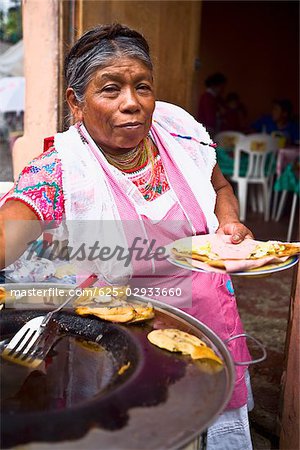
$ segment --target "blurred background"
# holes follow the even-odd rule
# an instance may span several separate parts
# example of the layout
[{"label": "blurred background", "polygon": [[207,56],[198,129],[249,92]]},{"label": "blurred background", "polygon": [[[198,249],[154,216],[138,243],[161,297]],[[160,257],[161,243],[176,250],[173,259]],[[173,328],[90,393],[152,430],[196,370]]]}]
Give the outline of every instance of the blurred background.
[{"label": "blurred background", "polygon": [[[35,93],[30,93],[32,80],[37,74],[47,77],[48,67],[42,66],[38,56],[39,52],[44,53],[50,40],[55,40],[48,62],[52,77],[54,66],[57,85],[55,128],[62,129],[65,125],[66,110],[63,104],[63,92],[62,61],[67,48],[87,29],[99,23],[119,21],[135,28],[142,32],[150,42],[156,69],[156,82],[157,98],[180,105],[199,118],[199,101],[206,88],[205,81],[212,73],[222,73],[226,78],[226,85],[222,94],[223,100],[229,93],[236,93],[244,109],[246,131],[250,130],[251,124],[261,116],[271,112],[273,99],[287,99],[291,102],[293,118],[297,121],[299,114],[299,4],[295,1],[163,1],[67,0],[63,1],[55,0],[29,0],[22,5],[22,0],[0,0],[0,75],[2,79],[1,92],[4,84],[3,77],[25,77],[28,87],[25,115],[35,114],[34,105],[40,101],[38,84]],[[15,80],[14,88],[19,90],[19,104],[4,104],[0,96],[1,135],[17,131],[19,135],[23,128],[24,99],[21,93],[25,88],[21,80]],[[43,135],[52,130],[53,112],[49,111],[50,118],[45,118],[46,123],[43,127]],[[19,158],[24,164],[24,149],[21,156],[16,154],[14,177],[20,168]],[[38,83],[47,87],[47,80],[40,78]],[[28,116],[28,124],[39,121]],[[47,12],[47,17],[43,20],[43,10]],[[40,20],[34,20],[39,13]],[[9,111],[10,107],[18,110]],[[40,153],[38,148],[33,153]],[[34,21],[34,29],[30,28]]]},{"label": "blurred background", "polygon": [[[264,221],[265,205],[254,208],[252,200],[247,203],[245,222],[254,232],[258,239],[287,239],[287,231],[292,226],[290,238],[298,241],[299,175],[299,61],[299,1],[159,1],[69,0],[0,0],[0,184],[12,183],[26,163],[42,152],[44,138],[67,128],[67,111],[64,99],[63,60],[68,49],[84,31],[99,23],[121,22],[142,32],[149,41],[155,66],[155,79],[157,98],[183,107],[207,126],[215,140],[220,132],[233,131],[248,135],[254,132],[271,135],[275,130],[277,141],[276,154],[269,183],[269,217]],[[282,391],[281,380],[285,365],[285,346],[290,300],[295,288],[296,278],[292,269],[256,282],[250,279],[235,279],[234,283],[241,313],[247,329],[265,342],[269,348],[269,360],[251,371],[256,407],[250,415],[255,449],[279,448]],[[233,180],[235,141],[228,146],[219,143],[220,166],[236,190],[237,183]],[[296,180],[291,190],[283,183],[281,177],[286,167]],[[288,106],[288,113],[283,109],[278,112],[278,101],[285,101]],[[213,81],[217,78],[222,80],[217,91]],[[293,135],[285,133],[290,125],[294,131]],[[281,112],[286,113],[284,121],[278,119]],[[221,166],[225,154],[226,164]],[[277,194],[273,190],[277,181]],[[215,101],[211,111],[211,99]]]}]

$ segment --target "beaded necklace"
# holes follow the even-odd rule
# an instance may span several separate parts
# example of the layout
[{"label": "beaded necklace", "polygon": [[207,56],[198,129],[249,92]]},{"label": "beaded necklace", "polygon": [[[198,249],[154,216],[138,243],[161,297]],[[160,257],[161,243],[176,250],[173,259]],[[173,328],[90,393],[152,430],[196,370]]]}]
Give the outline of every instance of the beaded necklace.
[{"label": "beaded necklace", "polygon": [[124,154],[110,155],[105,153],[106,160],[115,167],[122,171],[126,171],[131,170],[142,165],[147,161],[148,157],[147,149],[144,143],[145,139],[143,139],[140,144],[133,149],[128,152]]},{"label": "beaded necklace", "polygon": [[104,154],[108,162],[121,171],[126,176],[136,173],[145,168],[150,164],[150,169],[146,170],[147,175],[139,185],[139,189],[146,199],[150,199],[154,196],[156,191],[159,192],[162,188],[160,181],[160,167],[155,162],[158,151],[150,136],[145,137],[139,145],[125,154],[111,155]]},{"label": "beaded necklace", "polygon": [[157,175],[155,169],[155,162],[154,149],[155,147],[153,141],[149,138],[148,138],[150,142],[147,142],[147,138],[145,138],[144,141],[144,146],[145,146],[148,157],[148,161],[150,161],[151,165],[150,175],[147,181],[146,179],[144,185],[144,191],[148,191],[153,189],[157,180],[156,181]]}]

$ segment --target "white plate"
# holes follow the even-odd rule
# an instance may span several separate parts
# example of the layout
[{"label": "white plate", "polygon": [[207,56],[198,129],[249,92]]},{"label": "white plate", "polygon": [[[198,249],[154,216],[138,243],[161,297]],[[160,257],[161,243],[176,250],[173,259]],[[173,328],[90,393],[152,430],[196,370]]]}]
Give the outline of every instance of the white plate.
[{"label": "white plate", "polygon": [[[228,273],[229,275],[238,276],[262,276],[267,275],[291,268],[296,265],[299,259],[299,256],[295,255],[289,258],[285,261],[281,263],[271,264],[266,265],[262,267],[251,269],[247,271],[241,271]],[[207,270],[200,268],[195,267],[191,265],[188,261],[177,259],[171,254],[171,250],[176,242],[180,242],[181,245],[185,245],[191,248],[192,244],[191,237],[186,237],[167,245],[166,248],[169,255],[168,261],[172,264],[181,268],[184,268],[188,270],[205,273],[214,273],[214,270]]]},{"label": "white plate", "polygon": [[[269,264],[262,268],[252,269],[248,271],[242,272],[237,272],[227,273],[231,276],[256,276],[267,275],[291,268],[298,262],[299,258],[298,256],[293,256],[284,262],[277,264]],[[177,260],[172,257],[169,257],[168,260],[173,265],[193,271],[205,273],[215,273],[212,271],[208,271],[191,266],[188,262]]]}]

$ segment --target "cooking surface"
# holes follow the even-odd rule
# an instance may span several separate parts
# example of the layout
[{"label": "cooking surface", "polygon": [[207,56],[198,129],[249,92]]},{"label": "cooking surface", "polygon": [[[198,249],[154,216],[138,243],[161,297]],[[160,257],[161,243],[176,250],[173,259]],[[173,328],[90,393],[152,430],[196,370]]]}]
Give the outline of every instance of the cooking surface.
[{"label": "cooking surface", "polygon": [[115,374],[115,364],[112,354],[97,344],[93,345],[72,336],[64,336],[55,346],[45,361],[36,371],[3,359],[1,371],[2,411],[13,414],[20,413],[52,411],[70,408],[81,404],[104,392]]},{"label": "cooking surface", "polygon": [[[63,448],[63,441],[72,441],[69,448],[95,449],[95,443],[104,449],[142,449],[177,448],[189,442],[196,434],[200,433],[222,408],[228,396],[232,375],[221,346],[218,353],[225,361],[224,368],[216,373],[207,373],[207,368],[185,356],[163,350],[152,345],[147,339],[147,334],[154,328],[178,328],[196,335],[205,340],[213,349],[217,348],[200,330],[183,319],[163,310],[156,308],[155,318],[143,324],[126,326],[109,323],[91,317],[85,318],[66,311],[57,315],[63,333],[67,333],[57,342],[42,365],[33,371],[11,363],[1,361],[1,383],[2,449],[30,442],[57,442],[53,447]],[[46,312],[7,309],[1,313],[1,339],[17,331],[26,320]],[[97,436],[94,444],[91,436]],[[118,372],[123,367],[124,371]]]}]

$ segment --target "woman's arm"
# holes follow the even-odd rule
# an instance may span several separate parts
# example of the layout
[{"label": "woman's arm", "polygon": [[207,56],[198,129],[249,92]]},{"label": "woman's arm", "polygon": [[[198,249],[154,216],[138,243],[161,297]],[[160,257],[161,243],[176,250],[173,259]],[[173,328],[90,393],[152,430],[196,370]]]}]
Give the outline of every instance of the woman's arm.
[{"label": "woman's arm", "polygon": [[26,249],[29,243],[37,238],[42,232],[42,226],[35,213],[30,208],[20,201],[8,200],[0,209],[0,269],[6,267],[20,257]]},{"label": "woman's arm", "polygon": [[243,224],[239,221],[239,208],[237,199],[229,182],[225,179],[217,163],[212,174],[212,183],[217,195],[215,209],[215,213],[219,221],[219,227],[216,233],[232,235],[232,243],[238,243],[247,238],[253,238],[252,232]]}]

